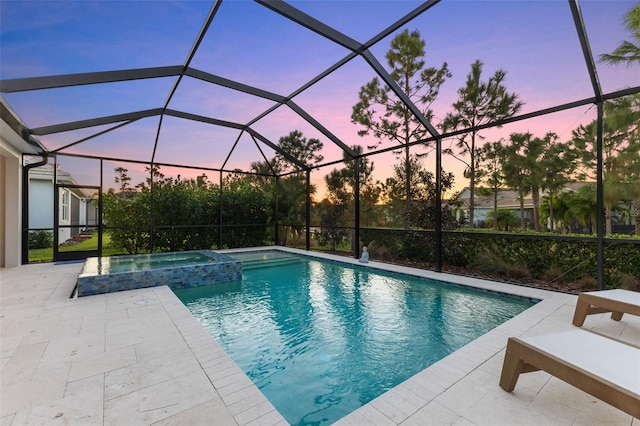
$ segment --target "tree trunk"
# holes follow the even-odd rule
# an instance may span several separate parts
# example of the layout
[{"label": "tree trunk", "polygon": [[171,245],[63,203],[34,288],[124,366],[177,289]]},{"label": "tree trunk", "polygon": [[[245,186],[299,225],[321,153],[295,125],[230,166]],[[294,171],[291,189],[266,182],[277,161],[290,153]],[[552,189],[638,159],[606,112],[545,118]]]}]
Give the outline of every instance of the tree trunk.
[{"label": "tree trunk", "polygon": [[555,226],[553,212],[553,193],[549,193],[549,224],[552,232],[555,232]]},{"label": "tree trunk", "polygon": [[405,203],[405,228],[409,228],[409,218],[408,220],[410,210],[411,200],[411,184],[410,175],[411,171],[410,160],[410,155],[409,146],[407,145],[405,152],[405,194],[406,198]]},{"label": "tree trunk", "polygon": [[612,208],[610,207],[605,207],[605,235],[611,235],[612,231]]},{"label": "tree trunk", "polygon": [[526,230],[526,227],[524,215],[524,191],[520,190],[519,192],[520,204],[520,214],[521,226],[521,230]]},{"label": "tree trunk", "polygon": [[475,138],[476,132],[472,132],[471,136],[470,159],[470,189],[469,212],[469,216],[470,224],[471,228],[475,228],[475,219],[474,221],[475,213],[474,214],[475,206],[475,151]]},{"label": "tree trunk", "polygon": [[540,196],[539,192],[539,188],[535,187],[532,190],[533,212],[534,228],[536,232],[540,232],[541,230],[539,215],[539,200]]},{"label": "tree trunk", "polygon": [[631,209],[633,213],[633,216],[635,220],[635,233],[636,235],[640,235],[640,200],[632,200],[632,205]]},{"label": "tree trunk", "polygon": [[498,190],[496,187],[493,192],[494,192],[493,202],[494,202],[493,210],[494,214],[493,223],[494,221],[494,230],[498,230]]}]

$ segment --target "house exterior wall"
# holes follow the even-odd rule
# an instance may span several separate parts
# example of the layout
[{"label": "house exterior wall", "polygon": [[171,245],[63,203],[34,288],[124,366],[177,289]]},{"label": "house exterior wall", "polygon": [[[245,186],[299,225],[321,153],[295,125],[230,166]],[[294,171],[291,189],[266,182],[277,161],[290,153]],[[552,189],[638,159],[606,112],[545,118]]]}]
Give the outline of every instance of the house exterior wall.
[{"label": "house exterior wall", "polygon": [[5,258],[6,226],[6,211],[7,205],[5,197],[6,185],[5,181],[6,181],[5,175],[6,165],[6,160],[4,156],[0,156],[0,267],[4,267]]},{"label": "house exterior wall", "polygon": [[21,208],[22,199],[21,196],[21,182],[22,170],[19,156],[14,156],[4,148],[4,144],[0,149],[0,263],[0,267],[15,267],[21,264],[21,255],[22,243],[20,232],[22,227]]}]

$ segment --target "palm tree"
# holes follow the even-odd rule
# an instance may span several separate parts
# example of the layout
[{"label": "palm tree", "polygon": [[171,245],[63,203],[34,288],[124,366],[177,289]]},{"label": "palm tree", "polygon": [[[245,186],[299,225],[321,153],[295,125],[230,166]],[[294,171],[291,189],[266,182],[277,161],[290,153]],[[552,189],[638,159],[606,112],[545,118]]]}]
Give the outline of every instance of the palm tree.
[{"label": "palm tree", "polygon": [[630,67],[633,63],[640,64],[640,2],[627,12],[624,17],[625,27],[631,32],[632,40],[630,41],[624,41],[610,54],[604,54],[600,55],[600,61],[612,64],[625,64]]},{"label": "palm tree", "polygon": [[305,223],[305,208],[307,191],[305,179],[297,175],[292,175],[278,180],[278,216],[279,222],[283,223],[284,236],[283,245],[286,246],[288,236],[295,237],[299,235]]},{"label": "palm tree", "polygon": [[505,179],[504,173],[501,167],[501,159],[504,154],[503,144],[503,140],[485,143],[483,147],[478,150],[479,166],[478,177],[482,177],[485,183],[489,185],[488,189],[479,188],[479,191],[489,192],[493,197],[493,226],[494,230],[499,230],[498,196]]},{"label": "palm tree", "polygon": [[505,146],[500,159],[505,179],[505,183],[516,190],[519,194],[520,206],[520,211],[521,229],[525,231],[526,225],[524,215],[524,197],[527,193],[526,177],[527,169],[527,163],[521,152],[522,147],[531,136],[531,134],[514,133],[510,135],[510,145]]},{"label": "palm tree", "polygon": [[[638,163],[631,160],[637,158],[640,147],[640,96],[632,95],[604,103],[605,117],[603,133],[603,146],[602,151],[603,161],[604,198],[606,225],[606,233],[610,235],[612,227],[612,211],[618,203],[633,197],[633,193],[626,192],[626,181],[638,175]],[[597,179],[596,172],[593,167],[596,159],[597,135],[597,123],[595,120],[586,125],[581,125],[573,131],[572,141],[578,151],[582,165],[580,175],[593,181]]]},{"label": "palm tree", "polygon": [[578,189],[568,200],[569,214],[581,224],[589,227],[592,234],[596,234],[597,214],[596,189],[594,184],[588,184]]}]

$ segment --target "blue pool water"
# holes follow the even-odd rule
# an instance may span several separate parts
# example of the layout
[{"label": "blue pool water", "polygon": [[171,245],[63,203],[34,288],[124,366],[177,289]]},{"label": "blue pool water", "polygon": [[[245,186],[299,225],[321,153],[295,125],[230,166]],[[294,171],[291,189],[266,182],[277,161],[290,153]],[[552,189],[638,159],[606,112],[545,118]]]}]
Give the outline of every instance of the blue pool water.
[{"label": "blue pool water", "polygon": [[389,273],[375,269],[287,254],[243,254],[243,281],[175,291],[179,298],[219,342],[289,423],[296,425],[320,425],[334,422],[493,328],[533,305],[531,301],[507,297],[406,275]]},{"label": "blue pool water", "polygon": [[91,275],[103,275],[115,273],[128,272],[175,267],[216,262],[215,253],[209,255],[198,252],[193,251],[189,252],[176,252],[145,254],[118,256],[96,257],[86,259],[82,274]]}]

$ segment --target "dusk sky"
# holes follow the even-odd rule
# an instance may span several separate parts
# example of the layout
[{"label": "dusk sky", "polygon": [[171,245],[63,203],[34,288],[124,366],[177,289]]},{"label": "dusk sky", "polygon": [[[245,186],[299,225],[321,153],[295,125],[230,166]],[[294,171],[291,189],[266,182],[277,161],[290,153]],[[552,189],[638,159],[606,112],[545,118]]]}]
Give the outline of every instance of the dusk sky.
[{"label": "dusk sky", "polygon": [[[567,1],[466,1],[444,0],[404,27],[419,30],[426,43],[426,65],[439,67],[445,60],[454,76],[446,82],[433,108],[437,125],[453,104],[474,60],[483,60],[485,80],[497,69],[507,70],[507,90],[517,92],[524,104],[523,113],[594,96]],[[204,1],[0,1],[0,78],[5,79],[183,64],[212,4]],[[286,96],[347,55],[347,50],[252,1],[224,1],[190,67]],[[176,78],[167,78],[17,93],[1,94],[30,128],[162,107]],[[358,127],[350,122],[351,108],[358,100],[358,89],[376,75],[362,59],[358,57],[293,100],[347,145],[372,145],[374,140],[357,136]],[[220,167],[238,136],[238,131],[168,117],[164,119],[155,161],[215,168]],[[421,3],[413,1],[311,1],[290,2],[293,6],[358,41],[365,42]],[[272,102],[185,77],[168,108],[243,124],[270,108]],[[159,117],[148,118],[70,148],[67,152],[150,161]],[[610,52],[628,36],[622,18],[638,1],[588,1],[579,2],[594,55]],[[516,131],[529,131],[541,136],[549,130],[558,133],[562,141],[570,138],[572,128],[595,118],[595,108],[584,107],[508,126],[485,134],[489,141]],[[281,107],[251,127],[275,143],[295,128],[324,142],[324,161],[341,159],[340,149],[287,107]],[[639,69],[598,64],[599,77],[605,93],[640,84]],[[243,135],[225,168],[246,168],[250,162],[263,160],[250,137]],[[110,127],[113,125],[39,137],[48,148],[56,149]],[[392,154],[373,157],[378,179],[384,180],[395,160]],[[387,66],[384,56],[396,32],[370,49],[382,64]],[[461,163],[446,157],[444,168],[460,173]],[[83,177],[79,166],[76,177],[82,184],[95,184],[95,177]],[[313,174],[318,183],[333,166]],[[456,182],[459,187],[468,183],[460,174]],[[266,157],[273,157],[273,151],[261,145]],[[433,155],[424,161],[432,169]]]}]

